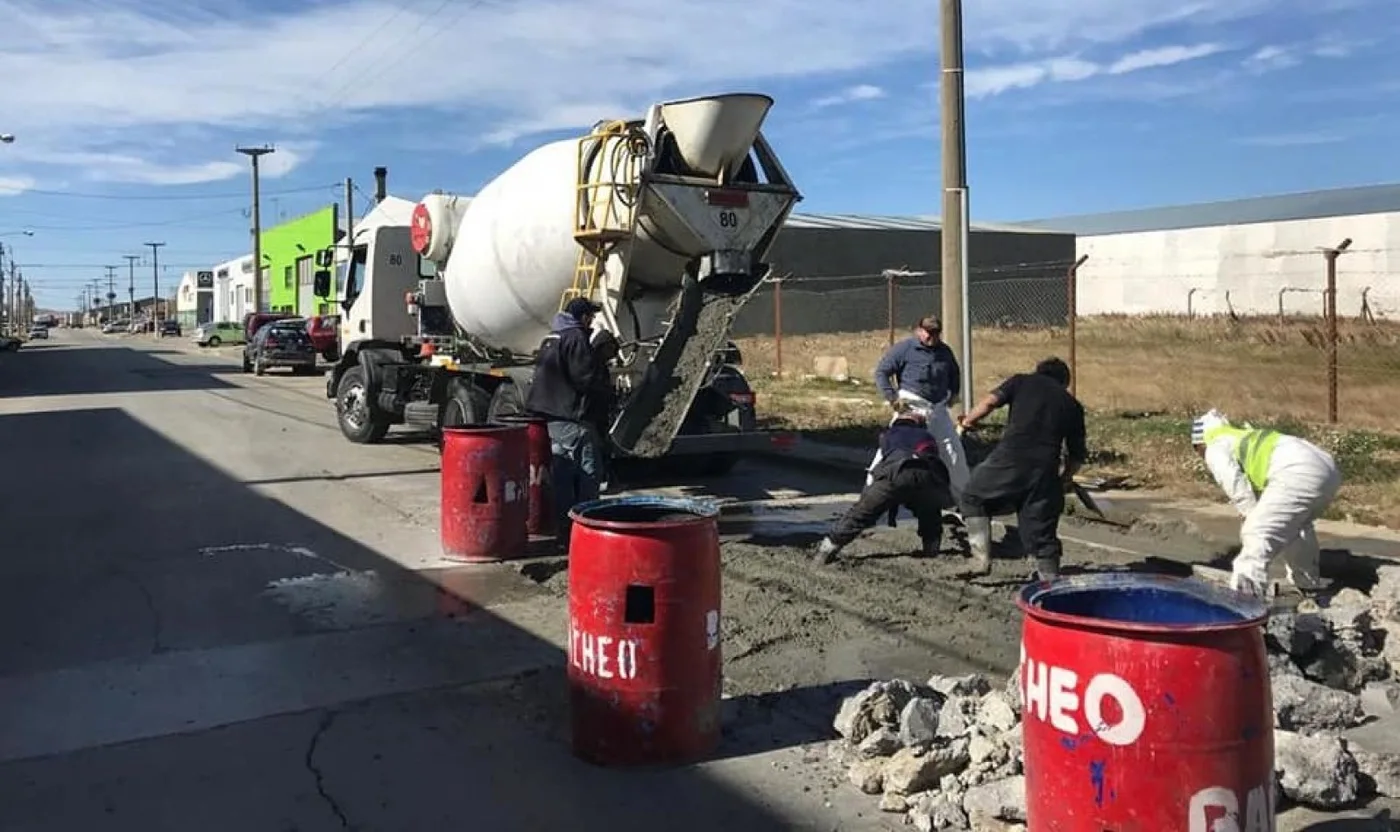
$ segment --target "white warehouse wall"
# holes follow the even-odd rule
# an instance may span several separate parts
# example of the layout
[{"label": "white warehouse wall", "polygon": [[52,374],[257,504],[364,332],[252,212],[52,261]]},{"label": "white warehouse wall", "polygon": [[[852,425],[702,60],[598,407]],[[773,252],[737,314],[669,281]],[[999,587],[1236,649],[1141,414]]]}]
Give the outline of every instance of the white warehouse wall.
[{"label": "white warehouse wall", "polygon": [[1078,237],[1077,253],[1090,257],[1078,272],[1078,314],[1185,314],[1188,310],[1188,294],[1194,314],[1226,314],[1226,291],[1235,312],[1246,315],[1278,314],[1281,289],[1286,314],[1321,314],[1326,261],[1319,250],[1352,238],[1351,249],[1338,259],[1338,312],[1346,318],[1360,315],[1363,291],[1369,286],[1368,303],[1376,317],[1400,318],[1400,227],[1400,211],[1328,218]]}]

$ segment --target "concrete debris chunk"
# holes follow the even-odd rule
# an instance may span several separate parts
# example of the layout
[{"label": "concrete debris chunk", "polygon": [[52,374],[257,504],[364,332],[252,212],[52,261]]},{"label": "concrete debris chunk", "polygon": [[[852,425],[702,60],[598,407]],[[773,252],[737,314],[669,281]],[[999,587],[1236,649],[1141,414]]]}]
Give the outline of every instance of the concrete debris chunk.
[{"label": "concrete debris chunk", "polygon": [[966,830],[970,828],[968,819],[957,799],[952,798],[945,794],[935,793],[910,809],[909,817],[914,827],[922,832],[931,832],[935,830]]},{"label": "concrete debris chunk", "polygon": [[948,698],[956,696],[969,697],[979,697],[991,691],[992,685],[988,678],[980,674],[970,674],[961,676],[950,676],[936,675],[929,678],[926,686]]},{"label": "concrete debris chunk", "polygon": [[1008,702],[1017,716],[1021,716],[1023,704],[1023,692],[1021,682],[1021,670],[1019,665],[1008,679],[1003,691],[1006,696]]},{"label": "concrete debris chunk", "polygon": [[895,793],[887,792],[882,795],[878,807],[882,812],[893,813],[906,813],[909,809],[909,802],[905,796]]},{"label": "concrete debris chunk", "polygon": [[880,794],[883,790],[883,760],[860,760],[853,764],[848,771],[848,777],[851,783],[866,794]]},{"label": "concrete debris chunk", "polygon": [[900,750],[887,760],[883,768],[884,791],[907,795],[930,789],[937,785],[944,775],[955,772],[968,764],[967,740],[957,739],[946,745],[930,748],[926,753],[918,754],[914,749],[906,748]]},{"label": "concrete debris chunk", "polygon": [[1266,625],[1266,641],[1271,650],[1293,658],[1305,658],[1317,647],[1327,641],[1332,634],[1328,622],[1319,615],[1304,613],[1278,613],[1271,616]]},{"label": "concrete debris chunk", "polygon": [[1349,751],[1356,762],[1359,774],[1359,786],[1361,794],[1368,796],[1375,795],[1392,798],[1400,798],[1400,754],[1372,752],[1350,747]]},{"label": "concrete debris chunk", "polygon": [[1400,621],[1387,620],[1379,622],[1377,629],[1378,640],[1381,642],[1378,649],[1379,656],[1388,664],[1391,676],[1400,680]]},{"label": "concrete debris chunk", "polygon": [[992,691],[982,697],[977,716],[978,724],[987,728],[993,733],[1000,733],[1011,729],[1018,724],[1018,713],[1012,706],[1004,692],[998,691]]},{"label": "concrete debris chunk", "polygon": [[1344,730],[1361,724],[1367,718],[1360,697],[1347,691],[1330,688],[1298,676],[1281,675],[1271,678],[1274,708],[1278,726],[1288,731],[1307,733]]},{"label": "concrete debris chunk", "polygon": [[1271,676],[1276,677],[1283,675],[1302,677],[1302,671],[1287,654],[1280,652],[1270,652],[1267,657]]},{"label": "concrete debris chunk", "polygon": [[1370,649],[1353,641],[1338,638],[1332,642],[1319,648],[1314,656],[1302,669],[1305,677],[1329,687],[1357,693],[1369,682],[1382,680],[1390,676],[1389,663]]},{"label": "concrete debris chunk", "polygon": [[929,697],[916,696],[907,702],[899,716],[899,739],[903,745],[912,746],[932,743],[937,736],[940,709],[942,704],[940,700]]},{"label": "concrete debris chunk", "polygon": [[1400,566],[1378,566],[1377,573],[1377,583],[1370,589],[1370,596],[1373,612],[1377,621],[1400,623]]},{"label": "concrete debris chunk", "polygon": [[944,702],[939,714],[937,732],[940,737],[960,737],[969,734],[978,721],[978,713],[981,700],[967,696],[953,696]]},{"label": "concrete debris chunk", "polygon": [[1016,776],[983,784],[969,789],[963,799],[963,807],[975,827],[979,818],[1008,821],[1026,821],[1026,797],[1024,776]]},{"label": "concrete debris chunk", "polygon": [[897,730],[900,713],[909,700],[917,694],[913,684],[904,680],[875,682],[860,692],[844,700],[832,725],[840,735],[854,743],[858,743],[881,727]]},{"label": "concrete debris chunk", "polygon": [[1344,807],[1356,800],[1360,792],[1360,781],[1357,762],[1338,737],[1323,735],[1303,735],[1285,731],[1275,731],[1275,768],[1279,772],[1282,791],[1289,799],[1306,806],[1321,809],[1335,809]]},{"label": "concrete debris chunk", "polygon": [[857,747],[857,754],[862,759],[872,759],[890,756],[904,746],[899,735],[896,731],[886,727],[880,727],[865,737]]}]

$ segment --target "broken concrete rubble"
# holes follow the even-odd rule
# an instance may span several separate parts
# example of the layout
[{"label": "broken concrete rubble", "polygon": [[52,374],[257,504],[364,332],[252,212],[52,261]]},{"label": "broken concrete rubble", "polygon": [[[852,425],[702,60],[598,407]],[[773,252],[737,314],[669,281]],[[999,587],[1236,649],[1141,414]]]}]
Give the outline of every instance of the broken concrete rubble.
[{"label": "broken concrete rubble", "polygon": [[880,811],[905,814],[914,828],[927,830],[1001,828],[1001,821],[1024,821],[1025,799],[1021,762],[1022,739],[1015,698],[997,688],[983,675],[952,677],[935,676],[921,686],[902,680],[877,682],[843,702],[834,725],[858,759],[850,765],[849,780],[864,793],[881,795]]}]

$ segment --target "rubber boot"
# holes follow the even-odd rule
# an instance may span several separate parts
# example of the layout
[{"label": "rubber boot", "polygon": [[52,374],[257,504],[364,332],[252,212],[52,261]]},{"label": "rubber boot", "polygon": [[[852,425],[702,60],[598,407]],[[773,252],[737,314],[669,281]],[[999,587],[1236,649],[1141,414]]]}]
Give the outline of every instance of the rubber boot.
[{"label": "rubber boot", "polygon": [[1052,557],[1039,557],[1035,559],[1035,579],[1041,581],[1049,581],[1056,580],[1059,576],[1059,563],[1057,559]]},{"label": "rubber boot", "polygon": [[819,565],[823,565],[828,564],[835,559],[837,555],[843,547],[835,543],[828,538],[822,538],[813,555],[812,560]]},{"label": "rubber boot", "polygon": [[989,517],[964,517],[964,525],[968,538],[971,557],[971,570],[974,575],[988,575],[991,571],[990,546],[991,522]]},{"label": "rubber boot", "polygon": [[942,542],[940,537],[935,539],[930,539],[922,541],[922,548],[923,556],[929,558],[935,558],[940,555]]}]

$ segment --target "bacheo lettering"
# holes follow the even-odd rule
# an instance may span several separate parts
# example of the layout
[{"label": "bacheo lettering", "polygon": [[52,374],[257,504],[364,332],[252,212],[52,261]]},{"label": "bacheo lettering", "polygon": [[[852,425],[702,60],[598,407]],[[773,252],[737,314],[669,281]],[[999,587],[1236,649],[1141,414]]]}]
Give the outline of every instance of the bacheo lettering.
[{"label": "bacheo lettering", "polygon": [[[1210,787],[1196,792],[1189,801],[1188,832],[1274,832],[1276,811],[1273,783],[1264,783],[1251,788],[1242,802],[1233,790],[1223,787]],[[1244,808],[1243,817],[1240,812],[1242,803]]]},{"label": "bacheo lettering", "polygon": [[524,492],[516,481],[507,479],[504,483],[504,501],[507,503],[513,503],[518,501],[524,496]]},{"label": "bacheo lettering", "polygon": [[528,470],[528,486],[535,487],[543,485],[548,482],[549,467],[546,465],[530,464]]},{"label": "bacheo lettering", "polygon": [[[1053,665],[1028,657],[1022,644],[1021,653],[1021,681],[1025,712],[1069,735],[1078,736],[1084,732],[1076,715],[1081,715],[1088,729],[1102,741],[1115,746],[1128,746],[1140,738],[1146,726],[1146,711],[1141,699],[1126,680],[1112,673],[1102,673],[1091,676],[1080,690],[1081,674],[1068,668]],[[1119,715],[1115,723],[1109,725],[1105,706],[1110,699],[1116,704]]]},{"label": "bacheo lettering", "polygon": [[636,677],[638,643],[633,639],[619,639],[608,636],[590,634],[576,629],[570,621],[569,630],[569,659],[572,666],[586,674],[605,679],[616,679],[628,680]]}]

